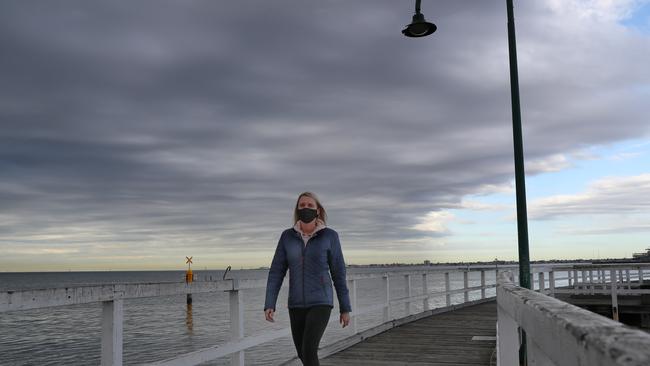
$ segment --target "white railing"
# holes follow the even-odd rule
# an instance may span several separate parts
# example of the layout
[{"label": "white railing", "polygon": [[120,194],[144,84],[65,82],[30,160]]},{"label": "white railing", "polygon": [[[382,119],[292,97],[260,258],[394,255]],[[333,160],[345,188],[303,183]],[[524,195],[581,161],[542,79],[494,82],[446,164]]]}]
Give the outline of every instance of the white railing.
[{"label": "white railing", "polygon": [[[230,317],[230,339],[227,343],[180,355],[171,359],[149,363],[145,365],[194,365],[231,355],[231,365],[244,365],[244,350],[291,334],[288,328],[245,336],[243,327],[244,321],[242,290],[264,288],[267,280],[231,279],[212,281],[199,281],[188,284],[182,283],[163,283],[117,284],[34,290],[10,291],[0,293],[0,313],[4,312],[102,302],[102,314],[101,365],[122,366],[123,350],[123,301],[127,299],[225,291],[229,293]],[[350,345],[359,341],[366,336],[354,338],[359,332],[358,318],[363,315],[383,311],[382,324],[373,331],[385,330],[419,317],[412,314],[413,304],[417,301],[422,301],[423,310],[418,316],[423,316],[431,312],[429,301],[436,296],[444,296],[446,307],[452,306],[451,295],[463,294],[464,303],[469,303],[469,294],[474,291],[480,291],[480,298],[486,300],[486,289],[494,288],[497,284],[486,284],[486,271],[494,273],[494,267],[444,271],[406,271],[376,274],[357,274],[348,276],[348,285],[353,312],[351,314],[351,327],[354,334],[346,344]],[[360,308],[356,307],[359,281],[373,278],[383,278],[384,302]],[[444,291],[431,291],[429,277],[434,274],[444,275]],[[450,273],[463,272],[463,288],[451,289]],[[390,293],[391,285],[399,282],[403,284],[406,296],[391,299]],[[469,286],[469,271],[481,273],[480,285]],[[404,305],[404,318],[391,319],[391,311],[394,307]],[[416,276],[421,279],[422,294],[413,296],[413,280]]]},{"label": "white railing", "polygon": [[[613,320],[619,320],[618,296],[628,296],[650,294],[650,289],[643,289],[644,284],[650,284],[650,279],[646,278],[650,273],[650,263],[623,263],[619,264],[584,264],[568,266],[556,265],[547,267],[541,266],[531,271],[531,287],[542,293],[554,297],[558,294],[587,295],[611,295],[612,316]],[[566,277],[558,277],[556,273],[563,273],[566,272]],[[566,284],[557,282],[567,280]]]},{"label": "white railing", "polygon": [[[618,322],[545,295],[545,282],[543,278],[539,279],[540,293],[514,285],[512,273],[504,272],[499,275],[497,291],[498,324],[497,329],[497,352],[498,366],[520,365],[519,352],[523,330],[526,336],[526,352],[528,365],[577,366],[650,365],[650,334],[626,326]],[[622,283],[616,281],[616,271],[625,270],[627,266],[593,266],[584,268],[585,271],[607,268],[614,283],[611,287],[615,289],[620,286],[632,286],[627,276],[622,277],[627,281]],[[572,286],[585,290],[582,285],[592,282],[593,275],[582,275],[582,282],[574,271],[582,271],[583,267],[579,268],[569,267],[573,273]],[[551,269],[549,294],[553,293],[553,273]],[[638,273],[639,282],[643,282],[643,268]],[[556,266],[555,270],[568,270]]]}]

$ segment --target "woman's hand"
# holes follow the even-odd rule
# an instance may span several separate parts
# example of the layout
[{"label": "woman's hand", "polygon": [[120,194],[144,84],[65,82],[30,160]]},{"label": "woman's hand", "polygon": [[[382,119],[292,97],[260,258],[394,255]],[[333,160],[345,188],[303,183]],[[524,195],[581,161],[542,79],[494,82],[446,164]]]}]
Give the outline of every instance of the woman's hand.
[{"label": "woman's hand", "polygon": [[341,323],[343,328],[344,328],[349,325],[350,320],[350,316],[349,312],[345,312],[340,314],[340,323]]},{"label": "woman's hand", "polygon": [[269,308],[264,310],[266,320],[270,322],[274,322],[274,318],[273,320],[274,314],[274,310]]}]

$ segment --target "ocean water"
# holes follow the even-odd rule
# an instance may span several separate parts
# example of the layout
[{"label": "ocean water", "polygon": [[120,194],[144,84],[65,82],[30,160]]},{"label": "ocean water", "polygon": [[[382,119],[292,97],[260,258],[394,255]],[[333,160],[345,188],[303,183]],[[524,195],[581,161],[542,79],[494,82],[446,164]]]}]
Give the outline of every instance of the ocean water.
[{"label": "ocean water", "polygon": [[[181,354],[224,343],[228,341],[229,315],[228,294],[224,293],[194,294],[191,308],[187,307],[184,295],[124,300],[124,365],[134,365],[170,358]],[[100,363],[101,342],[101,303],[87,304],[0,313],[0,365],[96,365]],[[183,282],[184,271],[143,271],[139,272],[72,272],[50,273],[0,273],[0,291],[77,286],[114,283]],[[279,295],[275,323],[265,322],[263,312],[265,288],[243,290],[245,335],[290,327],[286,305],[288,293],[285,285]],[[273,365],[289,359],[296,354],[290,336],[248,349],[245,354],[246,365]],[[426,269],[414,267],[350,268],[348,274],[391,272],[390,290],[392,299],[405,296],[404,281],[399,272]],[[361,279],[357,282],[358,308],[383,302],[382,278]],[[350,327],[342,329],[335,320],[328,327],[321,343],[323,345],[352,334]],[[266,279],[268,270],[241,270],[229,272],[229,278]],[[359,330],[366,329],[381,323],[382,311],[359,316]],[[442,291],[444,287],[444,273],[431,273],[428,279],[430,291]],[[463,288],[463,274],[459,271],[450,273],[451,288]],[[224,271],[194,271],[199,278],[221,279]],[[421,276],[412,276],[411,286],[414,296],[422,293]],[[480,285],[480,272],[470,272],[469,286]],[[430,299],[430,307],[443,307],[446,299],[442,296]],[[404,305],[393,307],[391,315],[396,318],[404,316]],[[495,271],[488,271],[485,278],[488,284],[495,284]],[[423,307],[422,300],[412,303],[411,312],[420,312]],[[205,365],[228,365],[228,357],[209,362]],[[452,303],[462,303],[463,294],[452,295]],[[470,299],[480,298],[480,290],[470,293]],[[486,296],[494,296],[495,289],[489,289]],[[332,313],[338,315],[338,305],[335,299],[335,307]]]}]

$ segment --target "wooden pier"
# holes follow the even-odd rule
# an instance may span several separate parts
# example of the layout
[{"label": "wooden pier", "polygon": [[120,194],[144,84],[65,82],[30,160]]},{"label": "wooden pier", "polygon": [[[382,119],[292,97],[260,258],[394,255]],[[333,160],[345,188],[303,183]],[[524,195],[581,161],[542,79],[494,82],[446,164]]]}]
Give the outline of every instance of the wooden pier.
[{"label": "wooden pier", "polygon": [[488,302],[430,316],[425,318],[393,328],[327,357],[320,362],[322,366],[359,365],[401,365],[462,366],[489,365],[495,352],[497,311],[496,301]]}]

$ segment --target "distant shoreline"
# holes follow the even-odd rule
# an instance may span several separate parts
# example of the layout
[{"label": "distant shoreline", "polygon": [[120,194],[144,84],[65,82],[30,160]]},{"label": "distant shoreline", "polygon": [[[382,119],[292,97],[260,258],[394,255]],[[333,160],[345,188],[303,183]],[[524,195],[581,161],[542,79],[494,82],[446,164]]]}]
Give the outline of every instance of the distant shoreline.
[{"label": "distant shoreline", "polygon": [[[348,264],[347,268],[376,268],[399,267],[430,267],[453,266],[481,266],[518,265],[518,261],[508,260],[499,260],[495,261],[455,262],[402,263],[364,264]],[[85,270],[83,269],[31,271],[0,271],[0,273],[6,274],[13,273],[58,273],[81,272],[93,273],[104,272],[185,272],[187,269],[109,269],[103,270],[99,269]],[[531,265],[543,264],[580,263],[592,263],[596,264],[619,263],[649,263],[648,261],[631,258],[607,258],[605,259],[566,259],[536,260],[530,261]],[[192,268],[195,272],[218,271],[225,271],[225,268],[205,268],[199,269]],[[267,266],[257,267],[233,269],[233,271],[248,270],[268,270],[268,267]]]}]

